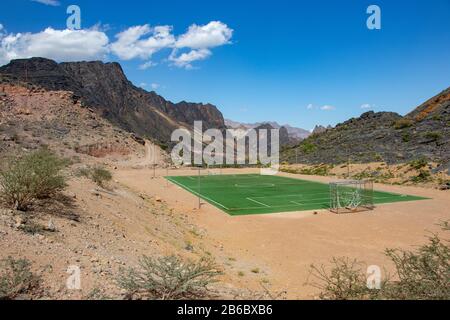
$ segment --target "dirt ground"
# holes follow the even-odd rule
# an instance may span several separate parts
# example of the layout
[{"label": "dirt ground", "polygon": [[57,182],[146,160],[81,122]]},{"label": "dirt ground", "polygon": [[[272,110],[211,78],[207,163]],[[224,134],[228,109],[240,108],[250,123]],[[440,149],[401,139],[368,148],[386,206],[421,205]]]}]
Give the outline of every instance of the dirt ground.
[{"label": "dirt ground", "polygon": [[[274,291],[287,290],[287,298],[296,299],[315,298],[318,290],[306,284],[311,264],[319,265],[328,263],[332,257],[345,256],[363,261],[368,265],[377,265],[388,270],[392,268],[383,254],[384,248],[398,248],[411,249],[426,241],[427,232],[439,232],[438,222],[450,219],[450,192],[416,187],[395,186],[375,184],[375,189],[385,191],[433,198],[429,200],[379,205],[374,211],[368,212],[337,215],[326,211],[270,214],[266,215],[238,216],[232,217],[208,203],[202,203],[201,209],[198,209],[198,198],[177,186],[167,182],[162,176],[167,175],[196,175],[194,170],[176,170],[158,169],[154,178],[154,171],[149,169],[139,169],[119,168],[115,173],[115,178],[122,184],[138,192],[161,197],[168,206],[178,211],[186,213],[194,224],[205,231],[205,242],[211,244],[208,249],[213,256],[229,256],[228,263],[232,280],[237,285],[257,290],[259,280],[269,283]],[[281,173],[281,175],[323,182],[329,182],[337,178],[305,176],[295,174]],[[252,169],[224,169],[222,174],[259,172]]]}]

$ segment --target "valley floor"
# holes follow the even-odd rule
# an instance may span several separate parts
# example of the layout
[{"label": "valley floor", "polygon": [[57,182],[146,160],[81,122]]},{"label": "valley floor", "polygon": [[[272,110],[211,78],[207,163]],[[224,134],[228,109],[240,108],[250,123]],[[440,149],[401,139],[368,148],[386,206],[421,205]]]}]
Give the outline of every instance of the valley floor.
[{"label": "valley floor", "polygon": [[[165,180],[166,170],[156,171],[156,178],[152,178],[154,170],[138,169],[119,169],[115,174],[116,179],[133,190],[150,195],[157,195],[170,207],[180,212],[185,212],[194,223],[205,232],[203,237],[206,243],[212,244],[208,249],[213,256],[222,257],[221,262],[227,265],[226,269],[231,281],[238,287],[244,287],[257,290],[259,281],[269,282],[274,291],[287,291],[287,298],[297,299],[314,298],[318,293],[313,287],[306,285],[311,264],[319,265],[328,263],[332,257],[345,256],[363,261],[369,265],[377,265],[388,270],[392,267],[383,254],[385,248],[396,248],[411,249],[426,241],[427,232],[436,232],[440,230],[436,224],[441,221],[450,219],[450,196],[448,192],[414,187],[384,185],[376,184],[375,189],[384,191],[432,198],[428,200],[379,205],[374,211],[368,212],[337,215],[326,211],[311,211],[249,216],[231,216],[205,202],[198,211],[198,199],[192,194]],[[298,175],[283,173],[281,175],[322,182],[333,182],[336,178]],[[227,169],[222,173],[255,173],[259,171],[250,169]],[[168,175],[194,175],[192,170],[171,170]]]}]

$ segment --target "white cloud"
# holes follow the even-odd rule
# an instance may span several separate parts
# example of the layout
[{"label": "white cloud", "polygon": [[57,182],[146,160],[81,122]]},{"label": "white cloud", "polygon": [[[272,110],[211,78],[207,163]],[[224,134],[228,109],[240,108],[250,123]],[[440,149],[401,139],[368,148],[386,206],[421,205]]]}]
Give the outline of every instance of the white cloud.
[{"label": "white cloud", "polygon": [[314,108],[313,104],[308,104],[306,108],[309,110],[313,109]]},{"label": "white cloud", "polygon": [[152,89],[155,90],[159,88],[160,88],[160,84],[156,83],[152,83],[151,86]]},{"label": "white cloud", "polygon": [[152,28],[148,25],[143,25],[141,26],[137,26],[131,27],[124,31],[116,35],[117,41],[111,44],[111,51],[123,60],[130,60],[135,58],[139,58],[145,60],[150,58],[153,54],[162,49],[173,47],[176,38],[171,33],[173,27],[167,26],[159,26]]},{"label": "white cloud", "polygon": [[[123,60],[139,59],[144,61],[138,68],[145,70],[158,64],[150,60],[154,54],[165,49],[172,50],[167,60],[174,66],[189,69],[193,68],[193,62],[209,58],[212,54],[212,48],[230,43],[233,32],[227,25],[219,21],[212,21],[205,25],[191,25],[186,32],[178,37],[173,34],[171,25],[150,27],[148,24],[131,27],[115,35],[116,41],[110,42],[102,26],[98,25],[89,29],[79,30],[56,30],[50,27],[41,32],[35,33],[25,33],[7,34],[0,24],[0,65],[8,62],[13,59],[36,57],[44,57],[60,61],[67,61],[105,59],[112,54]],[[57,3],[52,0],[46,0],[46,4]]]},{"label": "white cloud", "polygon": [[193,68],[192,63],[194,61],[207,59],[212,54],[210,50],[206,49],[200,49],[198,50],[192,50],[186,53],[183,53],[177,57],[176,54],[176,50],[174,51],[173,52],[169,58],[170,62],[171,60],[175,66],[184,68],[188,69],[192,69]]},{"label": "white cloud", "polygon": [[320,109],[326,111],[330,111],[335,110],[335,107],[330,105],[325,105],[321,107],[320,108]]},{"label": "white cloud", "polygon": [[142,70],[146,70],[152,67],[157,65],[158,64],[152,61],[148,61],[144,63],[139,66],[139,69]]},{"label": "white cloud", "polygon": [[0,65],[7,63],[13,59],[36,57],[44,57],[58,61],[74,61],[100,59],[105,58],[108,51],[107,47],[109,40],[105,33],[96,29],[76,30],[56,30],[52,28],[48,28],[41,32],[34,33],[0,34]]},{"label": "white cloud", "polygon": [[199,26],[195,24],[191,25],[186,33],[178,37],[176,44],[177,49],[178,48],[205,49],[224,45],[230,43],[233,32],[227,25],[219,21],[212,21],[207,24],[202,26]]},{"label": "white cloud", "polygon": [[59,6],[60,4],[60,2],[56,0],[32,0],[30,1],[36,2],[47,5],[54,6]]},{"label": "white cloud", "polygon": [[372,108],[372,105],[368,104],[364,104],[359,108],[364,109],[368,109]]}]

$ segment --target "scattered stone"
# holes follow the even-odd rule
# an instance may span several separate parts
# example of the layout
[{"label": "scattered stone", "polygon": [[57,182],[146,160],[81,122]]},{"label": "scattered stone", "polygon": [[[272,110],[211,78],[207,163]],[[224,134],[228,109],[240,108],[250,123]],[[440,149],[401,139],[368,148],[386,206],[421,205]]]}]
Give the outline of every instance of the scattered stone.
[{"label": "scattered stone", "polygon": [[56,231],[56,227],[52,219],[50,219],[46,228],[45,229],[45,230],[50,232],[54,232]]}]

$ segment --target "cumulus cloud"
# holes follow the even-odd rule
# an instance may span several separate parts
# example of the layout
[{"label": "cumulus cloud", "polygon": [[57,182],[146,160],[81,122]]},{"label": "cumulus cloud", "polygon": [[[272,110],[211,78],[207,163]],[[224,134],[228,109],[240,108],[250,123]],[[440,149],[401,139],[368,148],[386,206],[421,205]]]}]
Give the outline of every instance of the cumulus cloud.
[{"label": "cumulus cloud", "polygon": [[212,21],[207,24],[202,26],[200,26],[195,24],[190,26],[187,32],[178,37],[176,44],[177,49],[178,48],[205,49],[224,45],[230,43],[231,37],[232,39],[233,30],[231,29],[225,24],[219,21]]},{"label": "cumulus cloud", "polygon": [[0,64],[4,64],[13,59],[37,57],[44,57],[59,61],[72,61],[101,59],[105,58],[108,51],[108,46],[109,40],[105,33],[96,29],[76,30],[56,30],[52,28],[48,28],[43,31],[36,33],[24,33],[10,34],[6,33],[0,34]]},{"label": "cumulus cloud", "polygon": [[146,70],[152,67],[157,65],[158,64],[152,61],[148,61],[144,63],[139,66],[139,69],[142,70]]},{"label": "cumulus cloud", "polygon": [[335,110],[335,107],[330,105],[325,105],[319,108],[322,110],[325,111],[330,111]]},{"label": "cumulus cloud", "polygon": [[369,104],[363,104],[363,106],[362,104],[360,108],[363,109],[369,109],[373,107]]},{"label": "cumulus cloud", "polygon": [[160,88],[160,84],[156,83],[152,83],[151,86],[152,89],[155,90],[159,88]]},{"label": "cumulus cloud", "polygon": [[178,36],[174,36],[172,26],[156,26],[152,27],[148,24],[131,27],[115,35],[115,41],[110,42],[104,30],[99,26],[95,26],[89,29],[79,30],[56,30],[50,27],[41,32],[35,33],[6,33],[0,24],[0,64],[8,63],[12,59],[36,57],[44,57],[60,61],[104,59],[113,54],[122,60],[138,59],[144,61],[138,68],[145,70],[156,65],[152,58],[154,54],[165,49],[170,51],[167,59],[173,66],[189,69],[193,68],[193,62],[208,59],[212,54],[212,48],[231,43],[233,31],[225,24],[219,21],[212,21],[205,25],[191,25],[185,33]]},{"label": "cumulus cloud", "polygon": [[210,50],[208,49],[200,49],[198,50],[192,50],[186,53],[182,53],[181,55],[177,56],[176,55],[176,51],[173,51],[173,52],[169,58],[170,62],[171,60],[175,66],[184,68],[191,69],[193,68],[192,63],[194,61],[207,59],[212,54]]},{"label": "cumulus cloud", "polygon": [[176,38],[171,33],[173,27],[167,26],[159,26],[152,28],[148,25],[143,25],[141,26],[137,26],[131,27],[124,31],[116,35],[117,41],[111,44],[111,51],[123,60],[130,60],[135,58],[148,59],[155,53],[161,49],[173,47]]},{"label": "cumulus cloud", "polygon": [[308,104],[306,108],[309,110],[313,109],[314,108],[313,104]]},{"label": "cumulus cloud", "polygon": [[32,0],[30,1],[36,2],[47,5],[54,6],[59,6],[60,4],[60,2],[56,0]]}]

